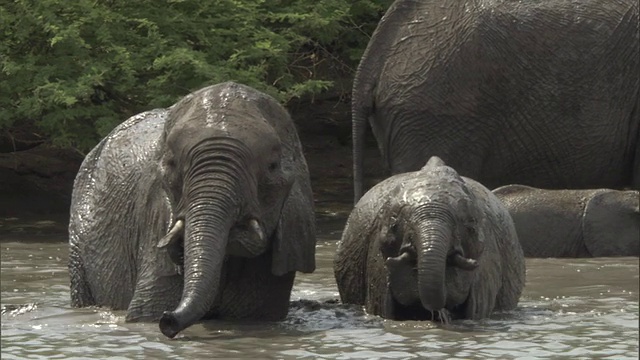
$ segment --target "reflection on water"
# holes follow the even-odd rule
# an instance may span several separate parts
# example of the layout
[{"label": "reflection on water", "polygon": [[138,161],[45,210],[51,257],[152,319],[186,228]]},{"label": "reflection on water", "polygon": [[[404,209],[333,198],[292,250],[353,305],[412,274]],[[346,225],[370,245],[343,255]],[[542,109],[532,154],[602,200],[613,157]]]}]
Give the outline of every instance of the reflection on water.
[{"label": "reflection on water", "polygon": [[320,239],[317,249],[317,271],[312,274],[299,274],[294,288],[289,316],[284,321],[269,323],[212,321],[194,325],[172,340],[166,338],[159,332],[157,324],[132,324],[124,322],[124,313],[97,309],[71,309],[69,303],[66,243],[3,241],[1,282],[2,322],[2,359],[49,358],[130,358],[322,358],[340,359],[409,358],[586,358],[637,359],[639,335],[638,258],[556,259],[527,259],[527,285],[519,307],[514,311],[497,314],[483,321],[460,321],[447,325],[412,321],[400,322],[384,320],[364,313],[361,307],[337,304],[338,295],[332,271],[332,259],[343,222],[320,222]]}]

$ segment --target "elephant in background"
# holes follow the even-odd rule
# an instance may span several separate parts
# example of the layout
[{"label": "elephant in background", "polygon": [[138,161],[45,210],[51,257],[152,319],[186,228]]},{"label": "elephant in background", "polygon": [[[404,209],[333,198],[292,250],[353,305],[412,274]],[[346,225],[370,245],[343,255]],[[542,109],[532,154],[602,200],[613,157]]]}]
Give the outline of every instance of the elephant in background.
[{"label": "elephant in background", "polygon": [[491,0],[440,1],[396,0],[380,21],[360,62],[354,81],[352,99],[352,129],[354,168],[354,195],[356,203],[363,192],[363,152],[365,131],[368,121],[376,139],[385,165],[392,174],[418,170],[430,156],[437,155],[463,175],[474,179],[491,189],[508,184],[521,184],[544,188],[640,188],[640,65],[639,6],[637,0],[587,0],[578,2],[566,0],[516,1]]},{"label": "elephant in background", "polygon": [[516,307],[525,283],[525,261],[511,217],[499,200],[481,184],[471,179],[463,177],[437,157],[432,157],[420,171],[395,175],[377,184],[362,197],[350,214],[334,259],[334,272],[342,302],[364,305],[368,313],[391,319],[441,320],[465,318],[476,319],[487,317],[495,310],[508,310]]},{"label": "elephant in background", "polygon": [[296,129],[286,110],[272,98],[245,85],[229,82],[206,87],[190,94],[168,109],[156,109],[132,117],[116,128],[87,155],[75,180],[71,205],[69,266],[72,306],[79,307],[94,305],[126,310],[126,321],[159,321],[161,332],[170,338],[200,319],[223,318],[282,319],[287,315],[290,294],[296,271],[311,272],[315,270],[315,217],[308,170]]},{"label": "elephant in background", "polygon": [[640,192],[631,190],[625,191],[605,189],[583,190],[544,190],[521,185],[507,185],[494,190],[494,194],[500,199],[509,211],[514,222],[525,257],[583,257],[640,256]]}]

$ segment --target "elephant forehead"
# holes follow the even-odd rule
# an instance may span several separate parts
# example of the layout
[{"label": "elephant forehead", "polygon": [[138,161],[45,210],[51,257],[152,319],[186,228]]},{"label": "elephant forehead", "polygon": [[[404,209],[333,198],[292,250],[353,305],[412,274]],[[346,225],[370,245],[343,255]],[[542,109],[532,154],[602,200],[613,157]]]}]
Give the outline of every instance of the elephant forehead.
[{"label": "elephant forehead", "polygon": [[204,88],[197,92],[186,96],[171,108],[167,121],[167,131],[171,131],[173,128],[194,126],[200,129],[205,128],[212,128],[223,132],[232,131],[234,127],[262,128],[263,132],[270,128],[269,124],[260,111],[260,99],[244,87],[223,85]]},{"label": "elephant forehead", "polygon": [[169,116],[168,123],[165,129],[169,142],[182,142],[187,140],[193,143],[209,138],[218,137],[227,137],[239,140],[252,149],[257,149],[266,146],[270,148],[276,147],[279,142],[276,131],[257,109],[246,105],[244,100],[234,102],[230,100],[227,106],[222,107],[208,96],[204,96],[177,104]]},{"label": "elephant forehead", "polygon": [[268,125],[267,121],[261,117],[255,102],[247,97],[245,93],[239,94],[235,91],[229,91],[215,92],[214,90],[210,90],[202,95],[200,99],[200,105],[203,110],[204,127],[210,127],[219,128],[224,130],[235,125],[247,125],[247,123],[253,123],[253,128]]},{"label": "elephant forehead", "polygon": [[467,198],[466,194],[458,184],[447,182],[435,181],[431,181],[423,179],[416,179],[416,181],[407,182],[401,186],[397,195],[403,203],[408,204],[453,203],[461,199]]}]

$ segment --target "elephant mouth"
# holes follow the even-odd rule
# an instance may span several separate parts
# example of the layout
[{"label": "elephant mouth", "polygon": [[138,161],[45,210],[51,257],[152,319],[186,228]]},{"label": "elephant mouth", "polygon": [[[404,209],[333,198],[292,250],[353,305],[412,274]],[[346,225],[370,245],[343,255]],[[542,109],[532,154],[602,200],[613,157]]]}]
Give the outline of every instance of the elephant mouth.
[{"label": "elephant mouth", "polygon": [[[227,254],[244,257],[254,257],[263,253],[268,248],[268,243],[264,228],[254,216],[243,220],[234,225],[229,234],[229,241],[227,245]],[[178,219],[167,234],[158,243],[157,247],[166,251],[176,268],[176,272],[181,276],[184,272],[184,219]]]},{"label": "elephant mouth", "polygon": [[413,302],[407,305],[402,304],[399,302],[392,296],[390,300],[392,306],[387,305],[387,316],[399,321],[430,321],[441,324],[449,324],[454,320],[461,318],[464,318],[460,314],[460,310],[457,306],[451,309],[445,307],[441,309],[432,311],[424,308],[419,300]]}]

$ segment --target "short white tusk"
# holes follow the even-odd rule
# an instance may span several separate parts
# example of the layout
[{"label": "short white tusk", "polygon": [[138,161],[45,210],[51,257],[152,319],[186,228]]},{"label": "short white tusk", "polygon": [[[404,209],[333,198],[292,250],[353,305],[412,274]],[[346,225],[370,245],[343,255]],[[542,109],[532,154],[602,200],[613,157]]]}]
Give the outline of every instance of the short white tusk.
[{"label": "short white tusk", "polygon": [[250,227],[258,236],[261,241],[264,241],[264,234],[259,224],[256,219],[252,219],[249,223]]},{"label": "short white tusk", "polygon": [[162,248],[165,247],[174,241],[178,236],[178,234],[182,232],[184,228],[184,222],[182,219],[178,219],[168,233],[161,239],[157,246],[158,248]]},{"label": "short white tusk", "polygon": [[479,264],[478,264],[477,260],[469,258],[463,257],[461,254],[457,253],[453,256],[453,264],[458,267],[464,270],[470,271],[475,269],[477,268]]}]

